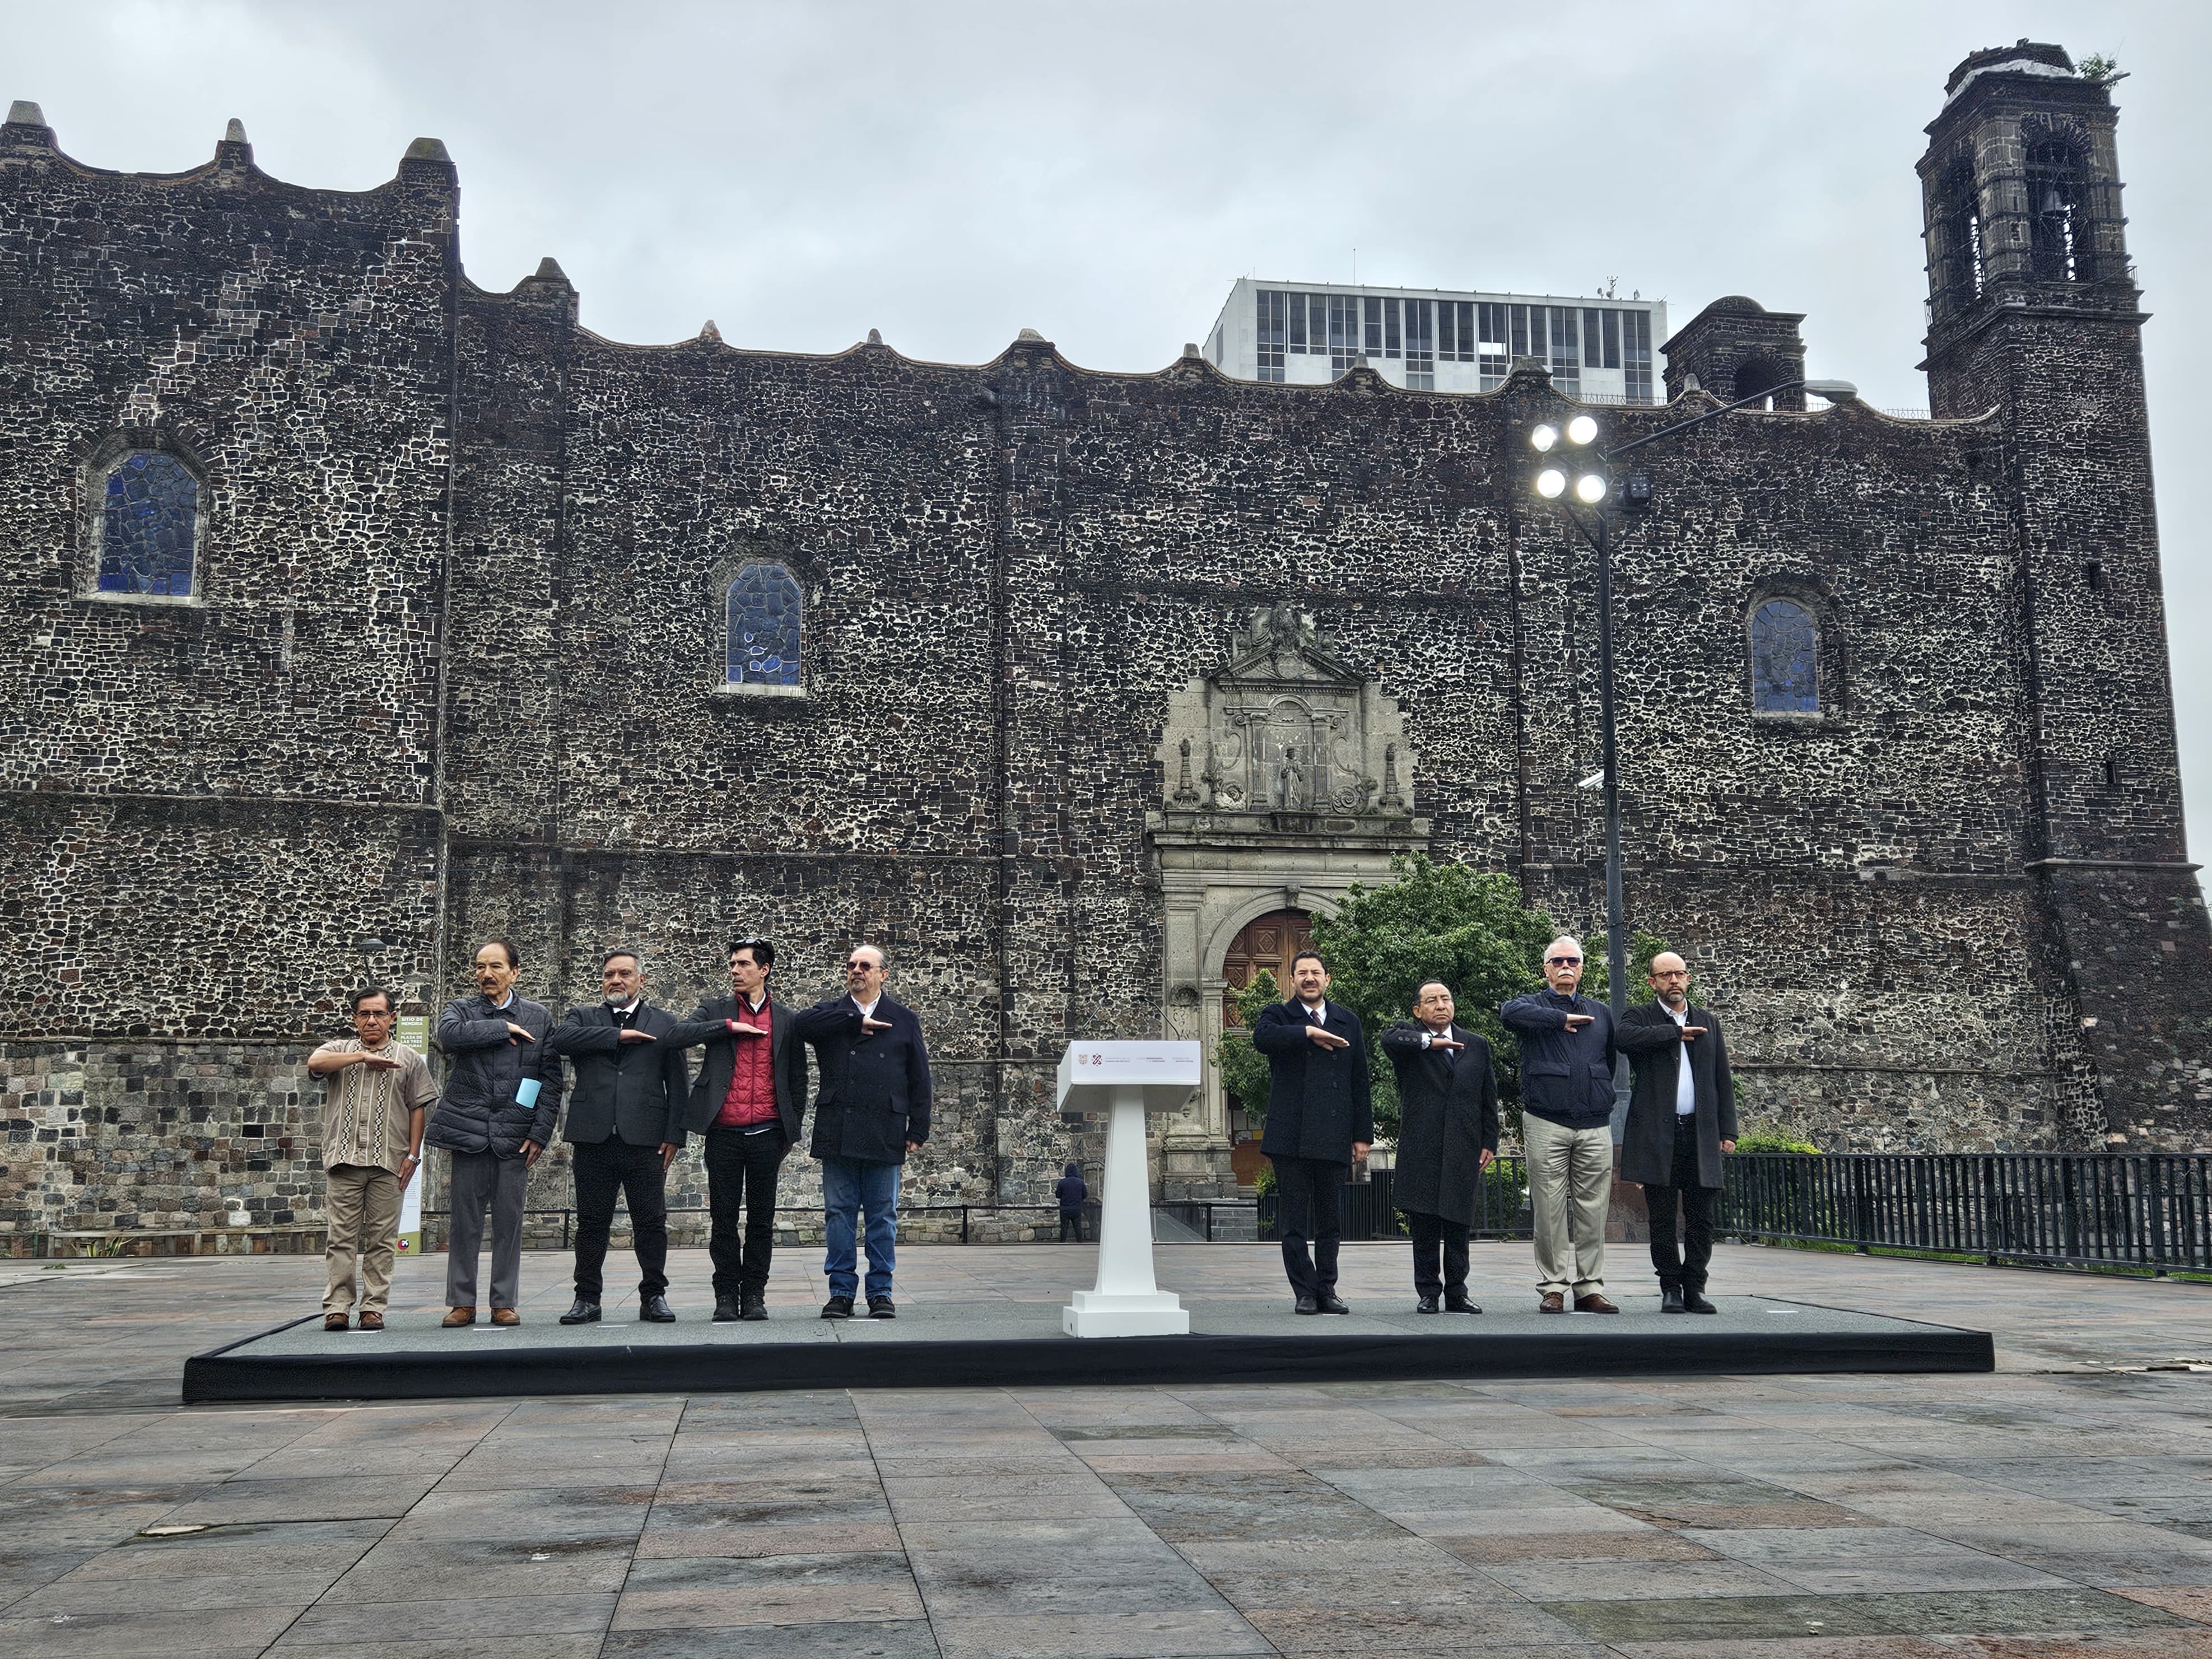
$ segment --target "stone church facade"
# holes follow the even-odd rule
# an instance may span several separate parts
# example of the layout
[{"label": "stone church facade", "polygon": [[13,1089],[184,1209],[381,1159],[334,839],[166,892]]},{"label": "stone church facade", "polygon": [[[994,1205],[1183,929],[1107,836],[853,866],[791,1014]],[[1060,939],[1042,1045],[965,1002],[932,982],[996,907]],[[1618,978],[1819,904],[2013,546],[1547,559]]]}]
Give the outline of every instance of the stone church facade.
[{"label": "stone church facade", "polygon": [[[1313,917],[1411,849],[1510,873],[1567,924],[1595,928],[1604,891],[1597,799],[1594,563],[1559,509],[1534,497],[1530,428],[1574,409],[1532,362],[1482,396],[1406,392],[1358,368],[1325,387],[1233,382],[1190,352],[1157,374],[1089,372],[1029,331],[981,367],[916,362],[875,339],[829,357],[598,337],[556,263],[501,294],[464,274],[456,171],[435,140],[417,141],[388,185],[351,195],[270,179],[235,125],[208,165],[176,176],[104,173],[69,160],[33,105],[0,128],[0,599],[14,709],[0,735],[0,905],[11,941],[0,1006],[1,1231],[310,1224],[320,1212],[316,1098],[302,1065],[365,972],[442,1001],[483,936],[516,939],[530,995],[587,1000],[605,946],[641,948],[654,1000],[684,1006],[721,981],[721,941],[744,929],[775,936],[786,997],[817,995],[854,938],[887,945],[895,994],[922,1012],[939,1076],[939,1128],[910,1173],[908,1204],[1037,1203],[1095,1128],[1054,1109],[1052,1068],[1072,1036],[1211,1036],[1255,923]],[[1933,420],[1777,398],[1638,453],[1613,516],[1628,911],[1687,952],[1730,1028],[1753,1112],[1793,1120],[1836,1149],[2188,1148],[2212,1142],[2212,939],[2183,839],[2133,271],[2125,257],[2110,88],[2027,42],[1960,66],[1925,157]],[[1608,447],[1803,372],[1798,318],[1723,299],[1667,343],[1668,405],[1595,408]],[[1226,1188],[1229,1106],[1215,1085],[1161,1124],[1170,1190]],[[567,1202],[559,1156],[540,1163],[533,1204]]]}]

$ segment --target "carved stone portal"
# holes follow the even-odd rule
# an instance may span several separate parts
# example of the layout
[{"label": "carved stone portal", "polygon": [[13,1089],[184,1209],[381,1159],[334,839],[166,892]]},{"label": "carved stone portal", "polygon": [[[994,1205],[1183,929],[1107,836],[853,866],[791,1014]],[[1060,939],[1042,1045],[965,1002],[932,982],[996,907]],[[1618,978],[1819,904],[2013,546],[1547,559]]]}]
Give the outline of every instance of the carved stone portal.
[{"label": "carved stone portal", "polygon": [[[1212,1046],[1221,1033],[1224,953],[1240,929],[1255,916],[1285,908],[1328,915],[1352,883],[1388,881],[1392,855],[1427,847],[1429,823],[1414,817],[1417,769],[1396,702],[1318,636],[1310,617],[1285,604],[1255,611],[1248,630],[1236,636],[1229,662],[1170,695],[1159,750],[1164,799],[1146,826],[1158,866],[1165,920],[1162,1030]],[[1217,1070],[1209,1063],[1200,1097],[1164,1121],[1160,1166],[1164,1196],[1180,1198],[1233,1194],[1229,1121]]]},{"label": "carved stone portal", "polygon": [[1319,640],[1310,617],[1284,604],[1256,611],[1249,631],[1237,637],[1231,663],[1171,696],[1161,753],[1168,812],[1244,821],[1236,827],[1297,831],[1372,830],[1376,817],[1411,819],[1413,766],[1396,703]]}]

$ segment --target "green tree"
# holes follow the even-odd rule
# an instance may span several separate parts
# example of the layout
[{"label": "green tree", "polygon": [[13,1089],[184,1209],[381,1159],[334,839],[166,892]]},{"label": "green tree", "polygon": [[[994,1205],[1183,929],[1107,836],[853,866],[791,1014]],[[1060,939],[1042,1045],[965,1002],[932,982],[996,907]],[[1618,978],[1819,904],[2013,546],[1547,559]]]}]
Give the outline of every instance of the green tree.
[{"label": "green tree", "polygon": [[1255,1049],[1249,1032],[1263,1008],[1281,998],[1281,993],[1271,971],[1262,969],[1238,994],[1237,1003],[1242,1026],[1224,1031],[1216,1042],[1212,1057],[1226,1091],[1236,1095],[1249,1120],[1256,1124],[1263,1119],[1267,1104],[1270,1070],[1267,1060]]},{"label": "green tree", "polygon": [[1492,1042],[1502,1097],[1518,1105],[1517,1051],[1497,1015],[1498,1005],[1540,984],[1543,948],[1559,931],[1548,914],[1526,906],[1517,884],[1503,874],[1486,873],[1416,854],[1393,859],[1393,881],[1382,885],[1354,884],[1335,915],[1316,920],[1313,941],[1332,967],[1331,995],[1359,1014],[1368,1036],[1378,1134],[1395,1137],[1399,1123],[1395,1075],[1378,1042],[1382,1030],[1410,1015],[1415,991],[1427,979],[1441,979],[1454,989],[1457,1020]]}]

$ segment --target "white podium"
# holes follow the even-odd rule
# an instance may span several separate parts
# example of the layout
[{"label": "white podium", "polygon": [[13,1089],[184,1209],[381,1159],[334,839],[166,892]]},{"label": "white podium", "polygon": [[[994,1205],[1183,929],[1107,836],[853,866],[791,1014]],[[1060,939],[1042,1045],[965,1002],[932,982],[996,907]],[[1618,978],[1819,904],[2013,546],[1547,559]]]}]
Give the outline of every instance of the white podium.
[{"label": "white podium", "polygon": [[1158,1290],[1154,1273],[1146,1113],[1179,1107],[1202,1080],[1202,1052],[1199,1042],[1088,1042],[1070,1044],[1059,1067],[1057,1097],[1060,1109],[1110,1109],[1101,1203],[1097,1281],[1092,1291],[1078,1291],[1063,1313],[1063,1332],[1083,1338],[1189,1334],[1189,1316],[1176,1295]]}]

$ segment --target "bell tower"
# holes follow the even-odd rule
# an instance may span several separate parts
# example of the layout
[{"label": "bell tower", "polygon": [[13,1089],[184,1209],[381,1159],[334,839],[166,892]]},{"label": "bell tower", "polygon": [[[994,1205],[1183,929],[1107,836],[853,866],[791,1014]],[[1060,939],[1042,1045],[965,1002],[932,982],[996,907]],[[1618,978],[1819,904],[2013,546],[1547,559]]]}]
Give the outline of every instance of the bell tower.
[{"label": "bell tower", "polygon": [[2031,894],[2030,932],[2051,1042],[2048,1062],[2074,1080],[2060,1144],[2074,1148],[2179,1149],[2212,1144],[2212,1091],[2197,1076],[2212,1060],[2212,933],[2185,842],[2139,332],[2146,319],[2126,249],[2110,74],[2082,73],[2058,46],[2024,41],[1972,54],[1954,70],[1921,163],[1929,289],[1926,370],[1937,419],[1994,415],[1993,449],[1980,471],[2013,501],[2015,597],[2027,698],[2023,737],[2033,794],[2021,848]]}]

